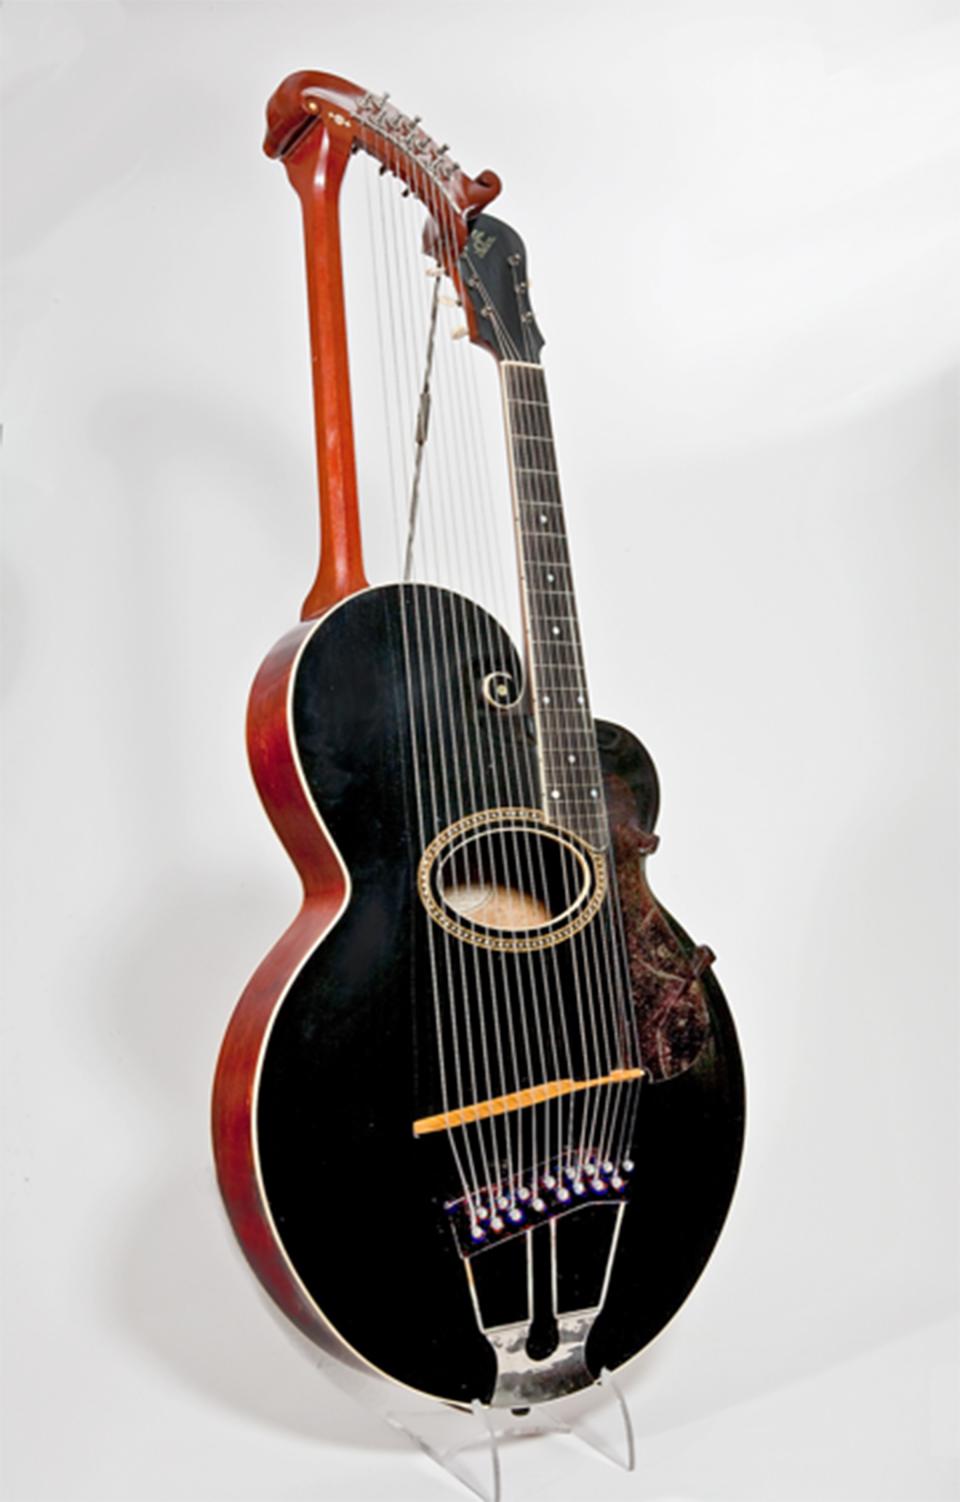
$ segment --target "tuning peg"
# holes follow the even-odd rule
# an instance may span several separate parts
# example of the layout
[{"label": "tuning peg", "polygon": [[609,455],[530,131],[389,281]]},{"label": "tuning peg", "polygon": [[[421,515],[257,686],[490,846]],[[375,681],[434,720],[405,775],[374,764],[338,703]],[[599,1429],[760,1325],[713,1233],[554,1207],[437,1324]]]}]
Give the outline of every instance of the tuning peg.
[{"label": "tuning peg", "polygon": [[442,294],[438,296],[438,302],[442,305],[448,307],[456,307],[460,306],[459,299]]},{"label": "tuning peg", "polygon": [[452,340],[458,340],[469,335],[469,329],[465,324],[452,331],[451,336]]}]

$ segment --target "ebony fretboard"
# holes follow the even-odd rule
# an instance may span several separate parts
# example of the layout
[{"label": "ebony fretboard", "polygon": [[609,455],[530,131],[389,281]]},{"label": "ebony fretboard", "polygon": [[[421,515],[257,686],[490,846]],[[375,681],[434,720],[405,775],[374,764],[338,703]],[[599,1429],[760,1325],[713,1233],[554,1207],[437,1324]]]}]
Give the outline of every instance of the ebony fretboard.
[{"label": "ebony fretboard", "polygon": [[536,716],[543,787],[543,809],[552,820],[572,830],[597,849],[605,848],[609,838],[593,720],[590,708],[544,374],[540,365],[502,360],[500,367],[510,456],[532,700]]}]

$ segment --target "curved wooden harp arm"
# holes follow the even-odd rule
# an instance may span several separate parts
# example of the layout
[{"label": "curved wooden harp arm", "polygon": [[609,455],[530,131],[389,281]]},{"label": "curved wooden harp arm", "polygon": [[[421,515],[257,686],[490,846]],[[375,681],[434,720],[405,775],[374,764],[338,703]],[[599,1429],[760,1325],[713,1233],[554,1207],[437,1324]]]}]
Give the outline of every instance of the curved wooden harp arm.
[{"label": "curved wooden harp arm", "polygon": [[[472,179],[412,120],[388,102],[388,95],[376,96],[337,76],[303,70],[286,78],[269,100],[264,148],[269,156],[281,159],[303,206],[320,506],[320,560],[317,575],[304,603],[301,618],[313,618],[344,597],[365,587],[358,504],[339,222],[339,190],[351,153],[362,149],[379,160],[383,169],[397,176],[428,210],[424,246],[460,288],[458,261],[472,219],[500,193],[500,180],[489,170]],[[468,298],[462,298],[472,336],[475,332],[475,314]]]}]

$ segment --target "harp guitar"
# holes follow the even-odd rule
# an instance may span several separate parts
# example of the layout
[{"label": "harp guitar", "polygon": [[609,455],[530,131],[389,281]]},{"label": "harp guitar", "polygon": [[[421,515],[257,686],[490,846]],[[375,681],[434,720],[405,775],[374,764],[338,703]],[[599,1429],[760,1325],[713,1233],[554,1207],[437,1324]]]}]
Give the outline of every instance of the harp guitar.
[{"label": "harp guitar", "polygon": [[[259,795],[304,884],[302,909],[247,985],[225,1033],[214,1085],[213,1130],[219,1181],[232,1225],[254,1270],[283,1311],[314,1341],[344,1359],[446,1403],[525,1407],[578,1390],[633,1358],[679,1308],[710,1256],[730,1202],[742,1147],[743,1081],[735,1031],[706,946],[697,946],[650,892],[645,866],[657,843],[658,781],[649,754],[630,731],[592,716],[547,390],[521,237],[488,211],[501,185],[489,170],[471,179],[436,140],[390,102],[329,74],[301,72],[286,79],[269,102],[266,153],[281,160],[301,201],[305,229],[321,523],[320,565],[297,624],[267,656],[251,690],[247,741]],[[397,505],[395,582],[368,584],[362,559],[357,484],[380,455]],[[352,397],[346,314],[364,252],[346,240],[347,166],[381,264],[350,322],[377,332],[377,370]],[[390,498],[365,477],[365,502],[381,545]],[[362,439],[359,417],[375,386],[386,437]],[[501,426],[492,445],[480,419],[484,401]]]}]

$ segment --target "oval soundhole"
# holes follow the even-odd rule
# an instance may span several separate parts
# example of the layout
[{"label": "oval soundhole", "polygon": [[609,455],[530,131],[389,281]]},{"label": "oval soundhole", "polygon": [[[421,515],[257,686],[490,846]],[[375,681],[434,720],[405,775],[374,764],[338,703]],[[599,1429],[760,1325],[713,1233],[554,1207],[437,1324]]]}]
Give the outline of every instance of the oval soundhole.
[{"label": "oval soundhole", "polygon": [[573,846],[552,835],[522,827],[482,832],[460,842],[439,862],[436,875],[437,890],[445,905],[459,917],[487,928],[521,931],[544,927],[565,918],[587,897],[592,881],[592,869]]}]

